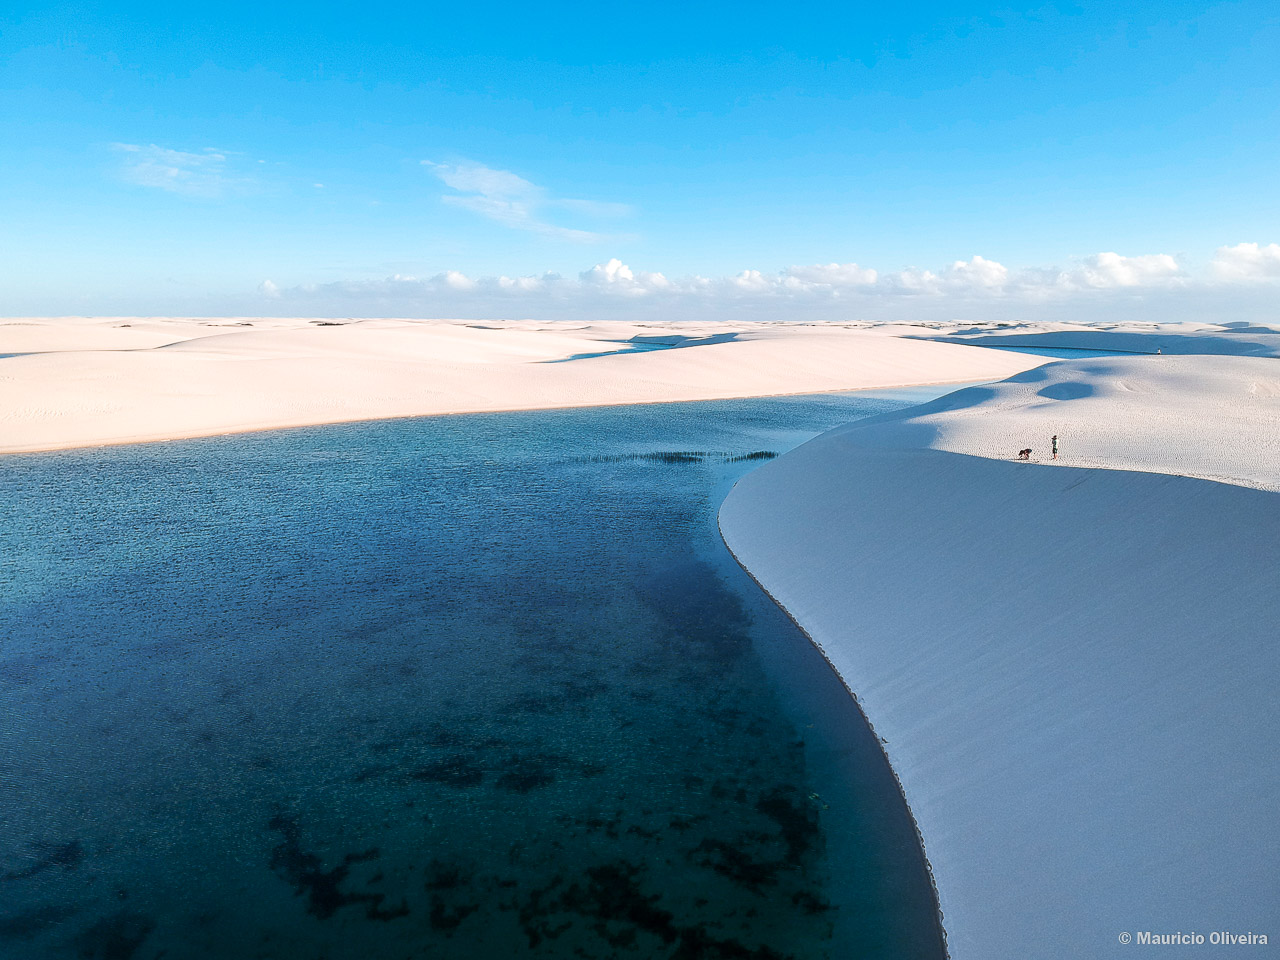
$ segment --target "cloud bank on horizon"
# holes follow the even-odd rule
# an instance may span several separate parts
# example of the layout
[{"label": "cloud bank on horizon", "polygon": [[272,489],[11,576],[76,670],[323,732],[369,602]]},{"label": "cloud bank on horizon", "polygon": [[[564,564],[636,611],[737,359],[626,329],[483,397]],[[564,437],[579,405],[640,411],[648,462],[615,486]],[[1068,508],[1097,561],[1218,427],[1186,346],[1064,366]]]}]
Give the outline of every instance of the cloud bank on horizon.
[{"label": "cloud bank on horizon", "polygon": [[[1135,303],[1148,303],[1168,320],[1205,318],[1200,308],[1227,293],[1266,304],[1280,293],[1280,244],[1243,243],[1219,247],[1205,269],[1196,276],[1170,254],[1127,256],[1108,251],[1085,257],[1067,268],[1012,268],[978,255],[935,271],[919,269],[883,272],[851,262],[794,266],[770,274],[752,268],[721,277],[686,276],[672,279],[659,272],[636,270],[614,257],[570,277],[548,272],[539,275],[471,277],[453,269],[425,278],[406,276],[300,285],[284,290],[268,279],[259,289],[275,313],[282,307],[335,309],[340,313],[375,314],[396,306],[404,316],[436,316],[448,307],[457,315],[527,316],[551,320],[596,315],[611,317],[660,316],[665,309],[693,310],[702,315],[768,317],[780,319],[896,319],[913,316],[923,319],[1032,319],[1087,308],[1093,311],[1132,310]],[[1198,312],[1184,317],[1176,314],[1179,301]]]}]

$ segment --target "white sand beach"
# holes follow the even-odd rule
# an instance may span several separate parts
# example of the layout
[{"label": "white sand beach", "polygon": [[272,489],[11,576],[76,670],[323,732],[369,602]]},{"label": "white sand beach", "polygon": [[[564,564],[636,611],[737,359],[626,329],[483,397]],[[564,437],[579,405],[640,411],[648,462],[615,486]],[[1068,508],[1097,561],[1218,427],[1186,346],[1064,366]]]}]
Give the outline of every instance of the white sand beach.
[{"label": "white sand beach", "polygon": [[[965,389],[922,407],[831,431],[745,477],[728,498],[719,516],[725,540],[740,561],[813,638],[860,700],[900,779],[934,872],[951,954],[955,958],[1124,957],[1144,933],[1201,933],[1206,945],[1162,948],[1177,957],[1208,949],[1213,931],[1268,935],[1271,951],[1280,936],[1280,753],[1280,648],[1275,644],[1280,572],[1280,361],[1255,357],[1161,355],[1056,362],[998,384]],[[1013,459],[1024,446],[1034,450],[1031,464]],[[1054,433],[1060,437],[1059,460],[1048,460]]]},{"label": "white sand beach", "polygon": [[[729,398],[984,380],[1007,376],[1040,362],[1026,355],[903,338],[904,328],[843,324],[607,323],[587,324],[517,321],[240,319],[66,318],[0,320],[0,453],[192,437],[242,431],[400,416]],[[635,343],[668,349],[633,350]]]}]

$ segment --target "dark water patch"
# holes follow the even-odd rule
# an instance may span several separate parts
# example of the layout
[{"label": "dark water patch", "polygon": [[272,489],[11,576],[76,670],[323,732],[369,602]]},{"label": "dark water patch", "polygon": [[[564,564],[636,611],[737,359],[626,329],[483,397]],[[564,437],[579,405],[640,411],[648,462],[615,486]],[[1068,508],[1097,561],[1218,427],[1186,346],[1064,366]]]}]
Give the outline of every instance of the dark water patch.
[{"label": "dark water patch", "polygon": [[618,839],[619,831],[624,819],[622,811],[616,811],[610,816],[593,816],[579,819],[567,818],[588,832],[595,832],[602,833],[612,839]]},{"label": "dark water patch", "polygon": [[342,887],[347,880],[354,865],[378,860],[381,854],[377,848],[345,854],[338,866],[326,871],[319,856],[302,848],[300,828],[295,821],[277,813],[269,822],[269,829],[280,833],[284,840],[272,850],[270,867],[293,887],[297,895],[306,895],[308,912],[321,919],[328,919],[346,905],[364,905],[366,917],[371,920],[388,921],[409,915],[407,903],[385,910],[381,907],[387,895],[380,893],[344,891]]},{"label": "dark water patch", "polygon": [[653,933],[664,943],[670,944],[676,939],[677,933],[671,912],[658,908],[659,895],[645,895],[637,881],[642,868],[624,861],[589,868],[586,883],[574,883],[563,893],[557,904],[564,909],[598,919],[601,923],[594,928],[613,946],[634,946],[639,929]]},{"label": "dark water patch", "polygon": [[[439,748],[464,748],[471,751],[478,751],[506,746],[506,740],[490,735],[478,733],[464,726],[458,727],[448,727],[437,725],[421,734],[421,739],[432,746]],[[389,742],[380,744],[372,748],[376,752],[386,752],[397,747],[403,747],[404,743]]]},{"label": "dark water patch", "polygon": [[14,913],[0,914],[0,939],[30,939],[55,927],[79,912],[77,907],[56,905],[43,905]]},{"label": "dark water patch", "polygon": [[741,463],[767,460],[779,456],[776,451],[764,450],[752,451],[745,453],[734,453],[722,451],[678,450],[658,450],[600,455],[590,457],[578,458],[580,462],[601,463],[651,462],[667,464],[693,464],[711,461],[725,463]]},{"label": "dark water patch", "polygon": [[671,817],[668,824],[670,829],[679,833],[683,833],[694,828],[710,819],[706,814],[692,815],[678,814]]},{"label": "dark water patch", "polygon": [[741,604],[728,592],[707,593],[701,587],[710,572],[709,564],[697,558],[672,556],[665,563],[642,570],[635,586],[636,592],[648,605],[661,630],[664,641],[680,651],[685,659],[680,666],[681,674],[688,682],[697,683],[705,676],[706,670],[725,658],[741,655],[743,645],[750,642],[749,624]]},{"label": "dark water patch", "polygon": [[527,693],[516,697],[507,702],[505,709],[507,713],[513,714],[551,715],[559,712],[563,703],[563,699],[554,693],[540,691]]},{"label": "dark water patch", "polygon": [[466,918],[481,908],[479,903],[448,905],[441,896],[432,897],[429,919],[432,928],[451,936]]},{"label": "dark water patch", "polygon": [[745,835],[736,842],[710,838],[704,840],[690,853],[690,859],[700,866],[708,867],[738,885],[754,893],[761,893],[763,887],[777,884],[780,872],[788,868],[783,860],[764,860],[753,857],[752,850],[767,842],[767,834]]},{"label": "dark water patch", "polygon": [[650,462],[669,464],[686,464],[701,463],[710,459],[726,459],[732,455],[721,452],[701,451],[658,450],[641,452],[612,454],[580,459],[584,462],[603,463]]},{"label": "dark water patch", "polygon": [[154,917],[128,910],[124,910],[103,918],[80,933],[75,940],[76,956],[85,960],[131,960],[157,925]]},{"label": "dark water patch", "polygon": [[465,872],[462,866],[458,863],[431,860],[426,869],[425,889],[433,891],[453,890],[470,885],[473,881],[471,875]]},{"label": "dark water patch", "polygon": [[801,909],[806,913],[812,915],[817,915],[825,913],[833,909],[831,903],[816,896],[809,891],[802,890],[792,894],[791,901],[793,905]]},{"label": "dark water patch", "polygon": [[557,758],[535,756],[513,757],[504,764],[503,771],[498,777],[495,784],[498,789],[524,794],[549,785],[555,781],[558,762]]},{"label": "dark water patch", "polygon": [[372,765],[366,766],[356,771],[350,781],[357,784],[363,783],[393,774],[397,771],[397,766],[386,764],[381,765]]},{"label": "dark water patch", "polygon": [[459,754],[428,763],[411,771],[409,775],[412,780],[431,782],[459,788],[467,788],[479,786],[485,780],[485,769],[470,756]]},{"label": "dark water patch", "polygon": [[574,923],[561,917],[553,921],[555,899],[550,895],[564,883],[564,878],[557,874],[544,886],[533,889],[525,900],[518,905],[518,919],[529,949],[536,950],[546,942],[556,940],[570,930]]},{"label": "dark water patch", "polygon": [[44,841],[34,841],[29,844],[26,855],[21,858],[30,861],[27,866],[10,870],[0,875],[0,881],[24,880],[37,876],[47,870],[58,868],[69,871],[77,869],[85,860],[86,852],[80,841],[73,840],[61,843],[52,843]]},{"label": "dark water patch", "polygon": [[817,814],[813,807],[796,801],[796,789],[789,785],[775,787],[760,798],[755,805],[758,810],[777,824],[788,849],[788,861],[798,865],[820,838],[820,832]]},{"label": "dark water patch", "polygon": [[590,929],[613,950],[637,951],[642,955],[656,956],[655,948],[674,958],[724,958],[728,960],[780,960],[787,955],[766,947],[751,948],[738,940],[713,935],[707,925],[683,926],[677,923],[675,915],[661,906],[661,895],[645,892],[642,886],[643,868],[625,860],[589,868],[584,879],[572,884],[546,908],[550,914],[558,910],[594,919]]},{"label": "dark water patch", "polygon": [[0,660],[0,682],[19,684],[31,683],[39,677],[42,666],[42,658],[35,656],[19,656]]}]

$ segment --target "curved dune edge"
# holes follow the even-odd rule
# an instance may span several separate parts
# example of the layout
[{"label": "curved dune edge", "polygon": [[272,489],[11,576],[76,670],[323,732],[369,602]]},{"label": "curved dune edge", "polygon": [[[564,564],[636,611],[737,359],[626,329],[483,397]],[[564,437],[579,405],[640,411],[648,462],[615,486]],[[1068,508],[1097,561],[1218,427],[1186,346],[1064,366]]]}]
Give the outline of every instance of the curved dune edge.
[{"label": "curved dune edge", "polygon": [[[1280,514],[1274,475],[1202,432],[1222,412],[1269,384],[1274,361],[1185,358],[1192,367],[1160,367],[1160,358],[1107,360],[1090,374],[1087,360],[1055,365],[907,411],[833,431],[744,477],[721,507],[721,531],[733,555],[807,634],[849,686],[878,732],[913,815],[935,884],[948,947],[954,957],[1125,956],[1119,933],[1192,931],[1271,934],[1280,929],[1280,908],[1269,895],[1280,879],[1280,834],[1271,812],[1280,800],[1280,762],[1268,749],[1279,735],[1280,656],[1271,636],[1278,612],[1275,573]],[[1166,450],[1171,428],[1179,457],[1211,456],[1214,476],[1243,475],[1255,489],[1169,475],[1167,462],[1133,473],[1129,464],[1058,470],[942,449],[1040,427],[1036,418],[1056,404],[1060,418],[1101,455]],[[1166,387],[1181,395],[1196,378],[1208,417],[1150,418]],[[1272,399],[1250,409],[1252,440],[1270,450],[1280,434]],[[1051,390],[1069,398],[1047,403],[1038,391],[1055,382],[1089,383],[1093,391]],[[1086,428],[1103,409],[1109,413],[1100,436]],[[1127,386],[1112,395],[1109,377]]]},{"label": "curved dune edge", "polygon": [[898,794],[914,830],[917,844],[930,885],[937,922],[937,930],[943,957],[950,957],[945,924],[935,875],[919,825],[909,803],[900,777],[886,751],[873,723],[854,689],[822,645],[770,590],[755,575],[734,551],[716,518],[722,542],[737,565],[780,610],[818,652],[849,695],[864,723],[881,744],[880,748],[881,754],[897,788]]}]

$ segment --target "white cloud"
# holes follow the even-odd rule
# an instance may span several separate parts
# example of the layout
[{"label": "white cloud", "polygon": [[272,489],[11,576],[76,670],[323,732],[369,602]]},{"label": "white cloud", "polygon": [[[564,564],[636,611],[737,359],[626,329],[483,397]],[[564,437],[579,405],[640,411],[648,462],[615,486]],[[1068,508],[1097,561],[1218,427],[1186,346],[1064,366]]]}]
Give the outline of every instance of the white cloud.
[{"label": "white cloud", "polygon": [[539,187],[511,172],[492,169],[480,164],[468,163],[457,165],[442,164],[423,160],[422,165],[429,167],[437,177],[448,186],[465,193],[501,198],[530,198],[542,192]]},{"label": "white cloud", "polygon": [[877,291],[910,296],[936,294],[941,291],[942,285],[940,277],[931,271],[912,268],[883,276],[877,287]]},{"label": "white cloud", "polygon": [[618,217],[631,212],[626,205],[552,196],[547,190],[509,171],[495,169],[473,162],[449,164],[423,160],[422,164],[447,186],[459,192],[440,197],[445,204],[471,211],[510,228],[524,230],[573,242],[593,242],[604,239],[603,235],[592,231],[564,226],[551,222],[547,215],[549,210],[562,209],[595,218]]},{"label": "white cloud", "polygon": [[764,293],[773,292],[780,282],[772,278],[766,278],[759,270],[749,269],[743,271],[735,277],[731,278],[730,283],[739,290],[751,293]]},{"label": "white cloud", "polygon": [[155,188],[187,196],[212,197],[224,193],[228,188],[246,182],[230,176],[227,171],[227,154],[212,148],[205,148],[199,152],[186,152],[158,146],[117,143],[112,145],[115,150],[123,155],[122,175],[125,180],[136,185]]},{"label": "white cloud", "polygon": [[1037,299],[1059,297],[1082,291],[1122,288],[1157,288],[1185,283],[1187,276],[1175,258],[1166,254],[1126,257],[1113,252],[1104,252],[1083,259],[1071,268],[1025,268],[1013,270],[999,262],[977,255],[966,261],[958,260],[940,271],[916,268],[880,275],[873,284],[877,293],[910,296],[997,298],[1013,296]]},{"label": "white cloud", "polygon": [[607,263],[597,264],[580,275],[585,282],[608,286],[616,284],[627,284],[634,283],[635,278],[633,273],[629,267],[616,258],[612,258]]},{"label": "white cloud", "polygon": [[672,289],[672,285],[662,273],[652,272],[634,272],[617,258],[612,258],[605,263],[598,264],[580,274],[580,279],[583,285],[632,296],[641,296],[654,292],[660,292]]},{"label": "white cloud", "polygon": [[445,285],[454,290],[461,291],[469,291],[475,289],[477,285],[475,281],[458,271],[450,270],[443,273],[443,281]]},{"label": "white cloud", "polygon": [[1135,287],[1156,285],[1181,276],[1182,270],[1175,258],[1167,254],[1158,254],[1129,257],[1112,252],[1104,252],[1084,259],[1078,268],[1066,275],[1066,281],[1071,285],[1095,288]]},{"label": "white cloud", "polygon": [[832,263],[808,266],[792,266],[786,271],[788,278],[803,286],[817,286],[831,288],[844,288],[869,286],[875,283],[878,275],[876,270],[861,267],[856,263]]},{"label": "white cloud", "polygon": [[926,296],[993,297],[1003,295],[1010,284],[1016,282],[1005,265],[975,254],[969,261],[957,260],[938,272],[913,267],[876,277],[874,281],[876,291],[883,294],[916,297]]},{"label": "white cloud", "polygon": [[497,285],[503,292],[524,293],[531,293],[543,289],[547,283],[547,279],[542,277],[528,276],[511,278],[504,275],[497,278]]},{"label": "white cloud", "polygon": [[1003,287],[1008,282],[1009,270],[1002,264],[975,254],[969,261],[955,261],[947,271],[947,278],[955,285],[977,289],[991,290]]},{"label": "white cloud", "polygon": [[263,281],[259,286],[259,291],[266,299],[281,299],[281,292],[278,286],[272,280],[268,279]]},{"label": "white cloud", "polygon": [[1219,247],[1210,265],[1212,273],[1221,280],[1260,280],[1280,278],[1280,244],[1274,243],[1263,246],[1256,243],[1243,242],[1232,246]]}]

